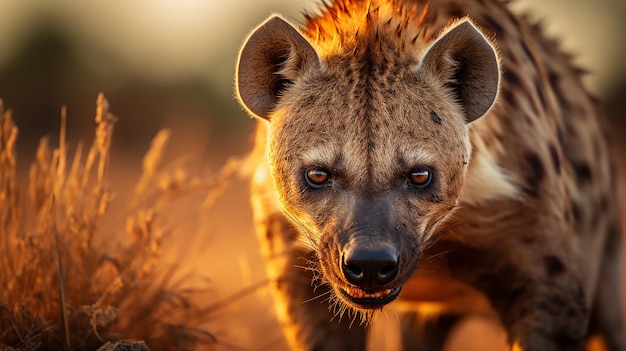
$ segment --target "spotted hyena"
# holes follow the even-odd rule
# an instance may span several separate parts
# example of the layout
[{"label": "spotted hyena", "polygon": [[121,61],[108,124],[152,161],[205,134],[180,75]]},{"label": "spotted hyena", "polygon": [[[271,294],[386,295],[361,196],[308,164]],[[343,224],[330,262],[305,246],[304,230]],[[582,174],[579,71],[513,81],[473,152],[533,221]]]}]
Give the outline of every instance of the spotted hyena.
[{"label": "spotted hyena", "polygon": [[[538,27],[511,13],[504,2],[493,0],[333,0],[298,28],[279,16],[271,17],[252,32],[241,50],[236,81],[238,96],[246,110],[261,121],[257,136],[258,167],[252,181],[252,198],[258,231],[276,302],[278,315],[292,348],[306,350],[363,350],[370,315],[398,298],[419,306],[437,302],[443,320],[453,320],[472,313],[494,313],[506,329],[510,343],[531,351],[583,350],[587,336],[600,333],[611,350],[626,350],[623,325],[620,262],[621,235],[616,172],[609,151],[607,131],[596,101],[583,87],[579,70]],[[415,345],[407,332],[405,347],[431,345],[432,331]]]}]

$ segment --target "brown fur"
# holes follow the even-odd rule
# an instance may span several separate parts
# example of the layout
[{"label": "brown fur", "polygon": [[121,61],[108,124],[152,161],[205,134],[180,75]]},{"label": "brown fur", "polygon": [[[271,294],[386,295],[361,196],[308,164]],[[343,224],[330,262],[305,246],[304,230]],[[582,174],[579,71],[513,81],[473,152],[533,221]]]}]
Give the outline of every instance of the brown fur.
[{"label": "brown fur", "polygon": [[[582,350],[587,336],[599,331],[611,350],[626,350],[621,312],[619,207],[615,193],[617,183],[607,143],[607,134],[595,100],[583,89],[577,69],[542,34],[497,1],[336,0],[317,15],[311,15],[301,32],[280,17],[273,17],[254,30],[241,51],[237,75],[238,98],[251,114],[262,120],[257,141],[258,168],[253,178],[252,195],[256,221],[280,317],[292,348],[306,350],[363,350],[367,323],[353,323],[359,312],[363,322],[404,286],[403,296],[417,302],[437,300],[446,314],[497,313],[513,342],[525,350]],[[374,273],[387,272],[391,264],[398,271],[393,280],[356,282],[351,258],[364,250],[398,258]],[[407,181],[415,170],[432,172],[432,182],[422,190]],[[305,174],[309,169],[327,172],[331,180],[319,187],[306,183]],[[358,262],[359,269],[373,262],[370,258]],[[353,296],[377,296],[367,302]]]}]

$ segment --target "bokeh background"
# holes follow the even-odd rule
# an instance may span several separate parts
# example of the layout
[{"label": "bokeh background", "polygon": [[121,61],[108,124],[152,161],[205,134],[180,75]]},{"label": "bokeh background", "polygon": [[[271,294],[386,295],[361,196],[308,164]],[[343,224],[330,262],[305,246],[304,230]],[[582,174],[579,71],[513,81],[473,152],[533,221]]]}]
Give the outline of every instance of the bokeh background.
[{"label": "bokeh background", "polygon": [[[95,102],[98,92],[104,92],[110,102],[112,112],[120,117],[115,132],[109,176],[122,202],[140,170],[140,160],[155,133],[164,126],[172,130],[170,158],[189,154],[196,168],[217,168],[229,158],[243,155],[250,149],[255,122],[248,118],[235,102],[232,84],[237,51],[249,31],[273,12],[280,12],[298,24],[303,9],[313,10],[319,6],[317,0],[150,0],[83,1],[79,0],[0,0],[0,97],[12,111],[20,132],[18,151],[24,166],[30,162],[39,138],[50,134],[53,141],[59,130],[61,105],[66,105],[68,113],[68,139],[75,144],[79,139],[91,139]],[[166,247],[169,260],[197,276],[208,276],[212,293],[204,298],[227,302],[208,327],[222,338],[224,348],[249,350],[280,349],[286,347],[271,312],[269,295],[263,287],[264,275],[251,222],[245,182],[234,179],[211,213],[203,215],[204,224],[189,227],[189,218],[199,215],[196,211],[181,205],[171,220],[175,229]],[[542,21],[548,34],[563,39],[563,49],[575,55],[575,61],[590,72],[585,78],[586,83],[604,102],[605,111],[614,127],[618,154],[623,158],[625,125],[623,117],[626,106],[626,0],[516,0],[512,6],[518,12],[528,12],[531,18]],[[250,286],[260,286],[242,297],[230,298]]]}]

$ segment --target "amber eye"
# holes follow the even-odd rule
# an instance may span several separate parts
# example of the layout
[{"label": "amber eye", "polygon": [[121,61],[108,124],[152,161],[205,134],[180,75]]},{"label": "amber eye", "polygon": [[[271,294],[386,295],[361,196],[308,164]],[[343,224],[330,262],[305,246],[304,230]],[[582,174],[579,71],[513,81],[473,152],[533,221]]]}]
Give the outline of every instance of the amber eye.
[{"label": "amber eye", "polygon": [[408,178],[411,184],[419,188],[424,188],[428,186],[431,182],[432,180],[432,173],[428,170],[422,169],[418,169],[420,170],[416,170],[409,173]]},{"label": "amber eye", "polygon": [[306,171],[305,172],[305,178],[309,186],[316,188],[320,188],[326,184],[330,181],[330,176],[329,172],[323,169],[311,169]]}]

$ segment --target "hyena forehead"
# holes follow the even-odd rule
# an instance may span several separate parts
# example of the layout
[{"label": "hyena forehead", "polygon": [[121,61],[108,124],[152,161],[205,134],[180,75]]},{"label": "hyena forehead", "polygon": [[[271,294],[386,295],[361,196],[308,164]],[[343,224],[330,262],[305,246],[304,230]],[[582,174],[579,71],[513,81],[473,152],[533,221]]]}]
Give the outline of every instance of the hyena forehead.
[{"label": "hyena forehead", "polygon": [[374,87],[364,88],[365,82],[358,82],[359,77],[350,77],[348,85],[345,78],[328,79],[324,84],[295,84],[284,96],[271,122],[273,127],[274,151],[284,150],[305,164],[331,167],[338,164],[357,167],[359,160],[369,160],[376,166],[391,170],[406,171],[405,167],[434,164],[445,161],[457,155],[467,156],[469,152],[466,126],[461,109],[457,105],[447,106],[445,99],[432,92],[430,87],[416,79],[410,83],[401,80],[388,85],[383,82]]}]

